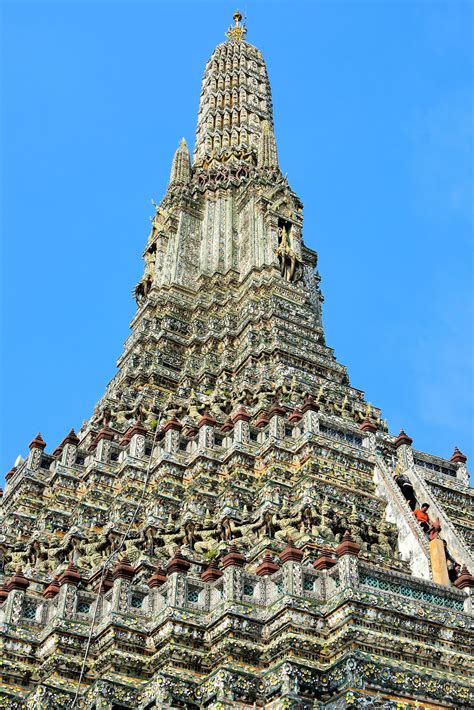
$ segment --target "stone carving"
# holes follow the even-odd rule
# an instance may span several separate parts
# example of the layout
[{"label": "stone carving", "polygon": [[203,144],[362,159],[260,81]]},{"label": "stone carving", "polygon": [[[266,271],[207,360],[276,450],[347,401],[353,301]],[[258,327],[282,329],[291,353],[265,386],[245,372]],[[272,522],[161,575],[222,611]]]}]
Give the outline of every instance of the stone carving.
[{"label": "stone carving", "polygon": [[279,261],[281,274],[285,280],[292,282],[300,280],[303,276],[302,263],[298,258],[293,248],[291,234],[291,227],[284,224],[278,229],[279,241],[278,249],[276,251]]},{"label": "stone carving", "polygon": [[[138,308],[115,375],[95,409],[76,436],[73,429],[51,453],[39,434],[30,444],[30,453],[9,471],[1,508],[0,567],[0,617],[5,631],[0,708],[158,707],[215,708],[234,703],[247,707],[311,708],[445,706],[474,707],[469,680],[473,585],[466,541],[474,532],[465,456],[457,449],[449,461],[411,450],[411,438],[390,435],[379,410],[367,403],[325,341],[321,316],[322,298],[316,254],[302,243],[302,204],[280,171],[275,141],[270,88],[262,53],[246,41],[240,12],[225,41],[215,49],[204,73],[193,160],[183,139],[175,152],[166,194],[155,210],[144,254],[144,272],[134,291]],[[442,525],[431,525],[431,538],[450,536],[443,553],[452,557],[451,584],[438,584],[428,542],[389,470],[396,458],[415,469],[410,478],[423,494],[431,496]]]}]

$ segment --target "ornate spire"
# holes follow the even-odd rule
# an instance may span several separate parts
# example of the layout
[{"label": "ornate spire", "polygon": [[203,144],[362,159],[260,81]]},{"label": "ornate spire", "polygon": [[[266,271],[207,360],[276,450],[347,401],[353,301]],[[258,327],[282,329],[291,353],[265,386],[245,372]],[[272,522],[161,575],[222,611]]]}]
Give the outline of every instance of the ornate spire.
[{"label": "ornate spire", "polygon": [[[276,165],[276,152],[273,133],[273,117],[271,91],[266,66],[261,52],[243,39],[245,28],[240,24],[241,14],[235,13],[234,18],[237,23],[228,30],[228,41],[217,46],[207,64],[203,76],[193,159],[194,167],[208,169],[223,164],[241,162],[266,165],[257,157],[260,150],[264,150],[267,163]],[[265,125],[266,138],[261,140]]]},{"label": "ornate spire", "polygon": [[258,163],[259,167],[274,168],[278,167],[278,161],[276,145],[273,129],[267,120],[262,122],[262,131],[260,139],[260,143],[258,153]]},{"label": "ornate spire", "polygon": [[170,185],[175,184],[187,184],[191,177],[190,155],[184,136],[181,140],[173,158],[170,176]]},{"label": "ornate spire", "polygon": [[234,21],[235,25],[230,25],[226,33],[226,37],[230,40],[234,40],[240,42],[244,40],[247,30],[245,24],[241,24],[242,18],[242,14],[237,9],[233,16]]}]

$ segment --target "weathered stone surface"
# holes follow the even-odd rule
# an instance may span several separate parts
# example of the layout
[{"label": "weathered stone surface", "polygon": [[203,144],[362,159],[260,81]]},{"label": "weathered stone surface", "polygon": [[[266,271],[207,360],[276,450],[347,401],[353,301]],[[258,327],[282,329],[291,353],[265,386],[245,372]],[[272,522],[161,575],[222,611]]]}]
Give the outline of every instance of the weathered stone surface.
[{"label": "weathered stone surface", "polygon": [[[317,255],[302,242],[302,203],[280,170],[274,136],[270,84],[261,52],[245,41],[245,29],[238,11],[225,41],[216,48],[205,69],[193,160],[183,139],[174,155],[167,192],[155,211],[144,255],[145,271],[134,291],[138,308],[115,375],[93,413],[77,434],[72,429],[50,453],[40,434],[31,443],[27,460],[19,459],[8,473],[2,504],[0,607],[3,634],[0,708],[246,708],[445,707],[474,708],[470,671],[472,644],[472,555],[468,544],[474,540],[473,509],[465,456],[457,449],[449,461],[414,449],[407,434],[392,435],[381,415],[350,382],[346,368],[337,361],[323,334]],[[407,476],[419,503],[429,502],[438,566],[434,571],[428,539],[416,521],[397,473]],[[465,566],[454,583],[436,584],[432,576],[447,581],[438,561]]]}]

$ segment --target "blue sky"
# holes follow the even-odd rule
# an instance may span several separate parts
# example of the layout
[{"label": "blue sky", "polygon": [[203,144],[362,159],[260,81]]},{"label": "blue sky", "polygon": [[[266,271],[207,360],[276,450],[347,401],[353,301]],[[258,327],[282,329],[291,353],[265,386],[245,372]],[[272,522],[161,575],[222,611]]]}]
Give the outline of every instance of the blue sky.
[{"label": "blue sky", "polygon": [[[247,14],[248,39],[264,52],[272,85],[280,164],[305,205],[305,241],[319,253],[327,341],[349,370],[350,378],[384,414],[395,434],[402,425],[420,449],[449,458],[455,445],[473,455],[473,135],[473,2],[400,1],[246,2],[239,8]],[[172,155],[182,135],[192,145],[203,68],[215,45],[222,41],[235,6],[229,2],[92,2],[4,2],[2,6],[2,253],[1,470],[3,475],[39,430],[52,450],[72,426],[79,429],[112,376],[135,309],[131,291],[142,272],[141,253],[149,231],[152,197],[158,202],[165,191]]]}]

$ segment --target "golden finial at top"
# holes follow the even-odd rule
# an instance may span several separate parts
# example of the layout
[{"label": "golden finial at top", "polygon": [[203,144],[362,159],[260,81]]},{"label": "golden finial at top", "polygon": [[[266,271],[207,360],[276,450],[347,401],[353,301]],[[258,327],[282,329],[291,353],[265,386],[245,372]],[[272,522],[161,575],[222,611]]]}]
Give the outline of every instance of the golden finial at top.
[{"label": "golden finial at top", "polygon": [[245,24],[241,24],[242,18],[241,11],[237,10],[233,15],[233,17],[235,24],[230,26],[227,31],[226,35],[229,39],[233,39],[237,41],[242,41],[244,38],[247,31]]}]

